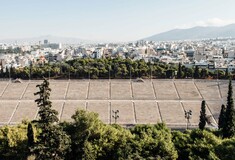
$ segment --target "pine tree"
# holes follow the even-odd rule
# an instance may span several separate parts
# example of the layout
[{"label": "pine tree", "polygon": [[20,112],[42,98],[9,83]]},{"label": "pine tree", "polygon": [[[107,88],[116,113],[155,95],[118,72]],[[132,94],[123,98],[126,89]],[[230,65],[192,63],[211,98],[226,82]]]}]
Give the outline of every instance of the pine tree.
[{"label": "pine tree", "polygon": [[180,62],[178,68],[177,77],[178,79],[182,78],[182,67]]},{"label": "pine tree", "polygon": [[200,118],[199,127],[202,131],[205,127],[206,123],[206,107],[205,100],[203,100],[201,104]]},{"label": "pine tree", "polygon": [[228,90],[227,105],[225,115],[225,121],[224,126],[222,131],[224,139],[225,138],[229,138],[234,136],[235,134],[235,114],[234,107],[233,96],[232,83],[231,78],[229,82]]},{"label": "pine tree", "polygon": [[49,100],[51,89],[49,87],[49,83],[45,78],[43,82],[43,83],[39,85],[35,86],[39,88],[39,91],[33,94],[35,95],[39,95],[39,98],[35,100],[39,108],[39,113],[38,111],[39,117],[39,121],[38,121],[40,125],[46,125],[43,127],[45,127],[49,124],[56,122],[58,122],[58,117],[57,119],[58,112],[56,110],[50,109],[52,108],[51,101]]},{"label": "pine tree", "polygon": [[219,117],[218,126],[219,129],[223,129],[225,124],[225,119],[226,117],[225,116],[226,108],[224,104],[222,104],[220,113]]},{"label": "pine tree", "polygon": [[64,132],[60,126],[54,124],[59,121],[57,117],[58,113],[57,111],[52,109],[51,101],[49,100],[50,94],[51,89],[49,87],[49,83],[45,78],[43,82],[43,83],[37,86],[40,90],[34,94],[39,96],[39,98],[35,100],[39,108],[39,118],[38,123],[41,130],[41,132],[38,137],[38,142],[34,145],[33,152],[35,154],[35,158],[36,160],[47,159],[56,160],[60,160],[64,159],[64,157],[70,146],[71,141],[68,135]]}]

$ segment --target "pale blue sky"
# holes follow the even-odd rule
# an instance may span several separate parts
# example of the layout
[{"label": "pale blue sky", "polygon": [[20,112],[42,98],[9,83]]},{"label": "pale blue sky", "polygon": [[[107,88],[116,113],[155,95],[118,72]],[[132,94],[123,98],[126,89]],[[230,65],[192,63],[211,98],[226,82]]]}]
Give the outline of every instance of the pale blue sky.
[{"label": "pale blue sky", "polygon": [[235,0],[0,0],[0,39],[11,38],[17,38],[34,37],[46,35],[81,38],[82,39],[97,40],[126,41],[137,40],[161,32],[176,28],[185,28],[200,25],[204,26],[211,25],[224,25],[235,22]]}]

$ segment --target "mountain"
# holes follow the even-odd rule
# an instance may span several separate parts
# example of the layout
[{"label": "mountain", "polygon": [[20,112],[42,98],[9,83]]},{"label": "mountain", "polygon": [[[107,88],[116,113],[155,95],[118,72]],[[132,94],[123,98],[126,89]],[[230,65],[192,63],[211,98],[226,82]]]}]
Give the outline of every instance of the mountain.
[{"label": "mountain", "polygon": [[42,44],[43,42],[43,41],[47,39],[49,42],[54,43],[72,44],[83,43],[81,42],[86,43],[91,43],[94,41],[87,40],[76,38],[67,37],[63,37],[48,35],[43,36],[30,38],[26,38],[4,39],[0,40],[0,43],[16,43],[14,42],[21,43],[39,43],[40,40]]},{"label": "mountain", "polygon": [[144,39],[144,40],[159,41],[181,40],[187,40],[204,39],[208,38],[227,37],[235,37],[235,24],[231,24],[229,25],[228,25],[220,27],[201,27],[199,26],[187,29],[176,29],[161,33],[145,38]]}]

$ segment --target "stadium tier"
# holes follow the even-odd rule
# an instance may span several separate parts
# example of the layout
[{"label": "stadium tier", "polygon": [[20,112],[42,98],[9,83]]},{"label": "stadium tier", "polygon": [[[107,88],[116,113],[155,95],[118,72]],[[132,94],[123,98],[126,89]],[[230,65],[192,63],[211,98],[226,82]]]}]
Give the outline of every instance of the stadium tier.
[{"label": "stadium tier", "polygon": [[[50,80],[50,88],[52,89],[50,98],[52,102],[53,108],[59,112],[59,117],[60,121],[72,121],[71,117],[77,109],[82,109],[98,113],[100,118],[103,122],[108,124],[115,123],[114,114],[113,112],[119,110],[116,122],[121,125],[152,124],[159,122],[165,122],[170,128],[185,128],[187,121],[185,118],[185,111],[192,110],[192,117],[190,120],[190,127],[197,127],[199,119],[201,105],[201,101],[205,100],[207,105],[206,112],[209,117],[210,117],[212,126],[216,128],[221,105],[226,103],[228,81],[204,80],[177,80],[179,79],[169,80],[164,79],[136,81],[134,80],[116,80]],[[38,109],[36,103],[33,101],[38,97],[33,95],[37,90],[36,85],[41,83],[42,81],[30,80],[32,81],[21,81],[21,83],[16,83],[9,81],[0,81],[0,125],[13,125],[19,123],[23,120],[28,120],[37,119],[37,113]]]}]

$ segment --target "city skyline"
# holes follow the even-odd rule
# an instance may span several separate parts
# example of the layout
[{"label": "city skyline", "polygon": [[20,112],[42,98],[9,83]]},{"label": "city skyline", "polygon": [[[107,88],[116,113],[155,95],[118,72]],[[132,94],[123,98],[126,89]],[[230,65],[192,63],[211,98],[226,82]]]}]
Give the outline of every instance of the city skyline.
[{"label": "city skyline", "polygon": [[119,42],[133,41],[176,28],[188,28],[196,26],[221,26],[233,23],[235,22],[233,6],[235,5],[235,1],[229,0],[223,1],[217,0],[189,2],[185,0],[181,0],[176,2],[168,0],[166,1],[161,0],[159,1],[150,0],[146,1],[138,0],[127,0],[129,1],[119,0],[112,1],[104,0],[96,1],[92,0],[84,1],[70,1],[69,3],[61,0],[55,1],[56,0],[48,1],[42,0],[39,2],[33,2],[28,0],[24,0],[19,2],[14,2],[2,1],[0,7],[1,13],[0,18],[2,21],[0,33],[0,39],[36,37],[44,35],[51,35],[63,37],[73,37],[86,40],[99,40]]}]

